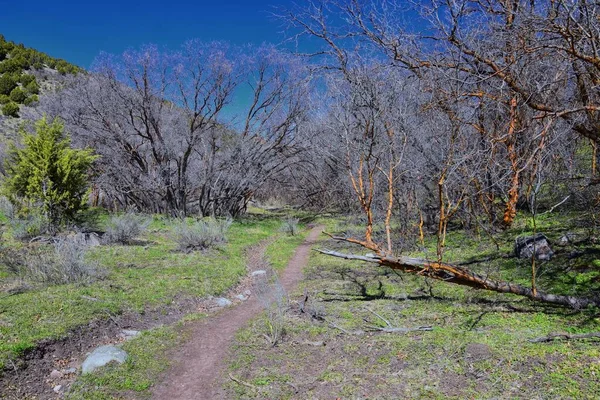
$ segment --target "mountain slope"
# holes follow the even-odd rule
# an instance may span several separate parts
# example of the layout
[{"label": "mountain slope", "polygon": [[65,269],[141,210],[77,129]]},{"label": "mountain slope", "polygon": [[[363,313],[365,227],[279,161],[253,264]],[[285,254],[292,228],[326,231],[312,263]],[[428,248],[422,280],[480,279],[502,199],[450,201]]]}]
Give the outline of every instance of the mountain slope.
[{"label": "mountain slope", "polygon": [[54,58],[42,52],[5,39],[3,35],[0,35],[0,109],[2,116],[10,118],[18,118],[20,109],[22,105],[26,106],[35,103],[41,93],[53,87],[56,81],[62,75],[84,72],[81,68],[69,63],[65,60]]}]

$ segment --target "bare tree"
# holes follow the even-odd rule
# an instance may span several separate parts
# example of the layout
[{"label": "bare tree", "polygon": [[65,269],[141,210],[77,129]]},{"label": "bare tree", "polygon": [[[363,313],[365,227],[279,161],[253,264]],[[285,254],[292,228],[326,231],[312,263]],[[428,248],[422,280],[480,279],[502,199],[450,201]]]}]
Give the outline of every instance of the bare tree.
[{"label": "bare tree", "polygon": [[[306,108],[306,94],[310,88],[309,72],[294,58],[267,46],[256,49],[229,49],[226,44],[189,41],[177,52],[160,51],[154,46],[145,47],[138,51],[129,51],[119,57],[105,55],[98,60],[94,73],[76,78],[54,97],[46,100],[39,109],[60,115],[66,120],[78,143],[92,146],[103,156],[99,164],[97,184],[110,201],[122,207],[134,205],[141,210],[179,215],[197,212],[207,215],[236,215],[244,211],[248,201],[269,176],[277,173],[295,161],[297,133]],[[224,111],[236,96],[248,96],[250,100],[236,99],[236,106],[247,106],[246,116],[242,121],[224,117]],[[243,55],[242,50],[252,52],[251,56]]]},{"label": "bare tree", "polygon": [[[439,123],[431,130],[438,134],[439,149],[426,149],[437,154],[433,159],[439,164],[427,166],[427,172],[435,178],[438,202],[437,261],[420,260],[393,254],[389,238],[387,247],[372,238],[376,186],[375,171],[385,172],[385,151],[373,152],[380,140],[373,141],[371,126],[386,125],[386,117],[376,113],[362,120],[364,134],[361,143],[348,151],[348,167],[358,200],[366,216],[365,240],[343,237],[333,238],[361,245],[374,253],[366,256],[349,255],[331,251],[322,252],[338,257],[363,260],[404,271],[477,288],[525,296],[535,300],[579,307],[600,303],[594,299],[547,294],[536,289],[534,278],[531,288],[491,279],[464,268],[443,262],[443,247],[448,221],[466,209],[476,207],[475,198],[493,216],[494,196],[504,198],[503,223],[509,227],[514,220],[525,177],[531,181],[544,167],[540,160],[548,145],[558,143],[556,125],[564,121],[579,135],[596,140],[594,124],[597,109],[596,102],[582,94],[593,85],[594,52],[592,28],[598,21],[584,18],[584,12],[596,16],[595,6],[579,6],[564,2],[450,1],[440,0],[416,2],[423,27],[416,31],[405,25],[406,3],[393,1],[371,2],[333,0],[309,3],[304,9],[290,13],[285,17],[300,34],[319,39],[325,48],[310,55],[321,58],[324,70],[335,71],[348,82],[353,82],[353,75],[360,60],[368,58],[367,65],[377,65],[388,59],[388,64],[421,81],[420,89],[430,97],[418,105],[431,112]],[[588,63],[586,72],[577,73],[576,63]],[[582,73],[589,80],[581,88],[576,85]],[[388,152],[401,149],[397,143],[389,143]],[[364,97],[370,93],[365,87],[358,89]],[[393,211],[391,196],[386,203]]]}]

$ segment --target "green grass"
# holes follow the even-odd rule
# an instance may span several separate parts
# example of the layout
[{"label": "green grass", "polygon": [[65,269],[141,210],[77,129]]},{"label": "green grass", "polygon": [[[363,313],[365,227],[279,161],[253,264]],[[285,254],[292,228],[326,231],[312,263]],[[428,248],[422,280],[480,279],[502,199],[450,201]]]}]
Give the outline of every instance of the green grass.
[{"label": "green grass", "polygon": [[[315,306],[323,308],[326,323],[292,312],[286,320],[284,340],[274,349],[261,338],[262,326],[259,318],[238,334],[229,365],[233,374],[244,382],[271,381],[257,390],[230,382],[224,382],[230,398],[360,398],[377,393],[377,398],[460,399],[467,398],[571,398],[594,399],[600,391],[600,351],[597,340],[543,343],[533,343],[528,340],[557,332],[582,333],[600,331],[600,317],[596,309],[578,311],[535,303],[519,297],[476,290],[438,281],[429,282],[430,289],[424,278],[405,274],[400,276],[387,269],[312,253],[303,284]],[[540,284],[549,291],[585,293],[596,288],[598,273],[592,270],[596,256],[573,261],[559,254],[552,262],[541,264]],[[528,220],[522,219],[512,230],[498,233],[500,252],[486,236],[455,231],[449,233],[446,256],[449,261],[482,258],[511,252],[514,237],[529,231]],[[477,269],[490,271],[500,278],[528,283],[528,262],[508,257],[471,265]],[[566,230],[585,235],[577,226],[575,215],[535,221],[551,239],[557,239]],[[372,311],[378,313],[398,327],[433,326],[432,332],[413,332],[405,334],[387,334],[368,331],[368,327],[385,325]],[[345,247],[327,240],[318,246],[360,252],[356,247]],[[426,252],[414,251],[413,255],[435,254],[435,242],[429,239]],[[348,335],[334,325],[348,331],[367,330],[363,335]],[[288,376],[291,380],[284,382],[273,380],[271,376]],[[325,347],[307,346],[308,342],[325,342]],[[580,249],[596,246],[589,244],[575,246]]]},{"label": "green grass", "polygon": [[[155,217],[137,246],[112,245],[95,248],[89,257],[109,270],[108,278],[87,286],[65,285],[44,287],[0,299],[0,360],[4,362],[17,357],[43,339],[62,337],[71,330],[96,318],[104,318],[127,311],[141,311],[167,306],[177,297],[219,295],[235,284],[246,274],[245,250],[263,240],[274,237],[266,250],[266,256],[276,270],[282,270],[306,235],[306,230],[295,236],[287,236],[280,231],[282,217],[264,214],[237,221],[229,228],[227,243],[217,249],[186,254],[175,251],[177,246],[173,239],[173,222],[166,218]],[[150,330],[122,345],[130,356],[124,365],[111,365],[92,374],[79,377],[68,393],[68,399],[109,399],[126,397],[132,393],[145,398],[159,376],[169,365],[168,351],[185,341],[188,323],[205,316],[190,313],[177,324]],[[271,380],[282,381],[286,377],[271,377],[262,384],[267,385]],[[108,215],[100,215],[100,223],[106,222]]]},{"label": "green grass", "polygon": [[308,230],[303,230],[294,236],[282,234],[275,240],[267,246],[266,253],[266,258],[277,272],[283,270],[295,252],[296,248],[303,242],[308,233]]},{"label": "green grass", "polygon": [[169,305],[176,297],[217,295],[224,292],[246,274],[244,252],[246,248],[278,233],[280,221],[274,218],[250,219],[234,222],[228,234],[228,242],[220,248],[208,251],[183,254],[175,251],[177,245],[172,241],[171,223],[162,218],[156,218],[151,225],[149,232],[142,238],[146,244],[133,246],[102,246],[93,250],[91,257],[109,271],[108,278],[90,285],[63,285],[46,287],[0,298],[0,369],[8,359],[13,359],[34,346],[38,340],[63,337],[67,332],[96,318],[106,318],[111,314],[117,314],[130,310],[136,311]]},{"label": "green grass", "polygon": [[123,349],[127,352],[128,357],[125,363],[121,365],[113,363],[91,374],[79,376],[68,392],[66,398],[71,400],[86,399],[107,399],[122,398],[124,393],[131,392],[148,395],[150,389],[159,375],[169,367],[170,363],[168,351],[184,341],[187,336],[184,322],[173,326],[160,327],[143,333],[138,337],[123,344]]}]

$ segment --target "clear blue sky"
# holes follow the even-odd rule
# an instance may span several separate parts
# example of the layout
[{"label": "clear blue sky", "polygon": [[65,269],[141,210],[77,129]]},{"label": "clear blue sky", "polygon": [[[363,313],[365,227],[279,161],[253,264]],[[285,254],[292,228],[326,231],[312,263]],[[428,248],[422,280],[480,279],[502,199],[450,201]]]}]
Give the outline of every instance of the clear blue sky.
[{"label": "clear blue sky", "polygon": [[281,7],[290,7],[293,0],[213,0],[164,1],[150,0],[142,1],[90,0],[56,0],[52,1],[44,0],[0,0],[0,32],[5,38],[87,68],[101,51],[120,53],[127,49],[150,43],[175,48],[188,39],[197,38],[205,41],[222,40],[241,45],[250,43],[259,44],[263,42],[278,43],[283,39],[281,22],[274,19],[271,14]]}]

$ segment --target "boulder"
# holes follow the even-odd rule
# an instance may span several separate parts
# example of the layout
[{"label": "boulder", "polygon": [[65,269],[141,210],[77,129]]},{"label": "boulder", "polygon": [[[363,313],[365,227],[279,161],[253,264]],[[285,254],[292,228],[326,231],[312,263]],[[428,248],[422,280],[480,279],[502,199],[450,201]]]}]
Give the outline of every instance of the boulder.
[{"label": "boulder", "polygon": [[123,350],[115,346],[109,345],[105,345],[97,348],[86,358],[82,365],[82,374],[87,374],[92,372],[99,368],[104,366],[113,361],[121,364],[125,362],[127,358],[127,353]]},{"label": "boulder", "polygon": [[554,254],[550,246],[548,238],[543,233],[539,233],[531,236],[522,236],[515,239],[514,251],[516,256],[520,258],[530,259],[535,255],[536,260],[550,260]]},{"label": "boulder", "polygon": [[257,271],[253,271],[251,274],[252,277],[265,276],[266,276],[266,271],[264,270],[255,270]]}]

